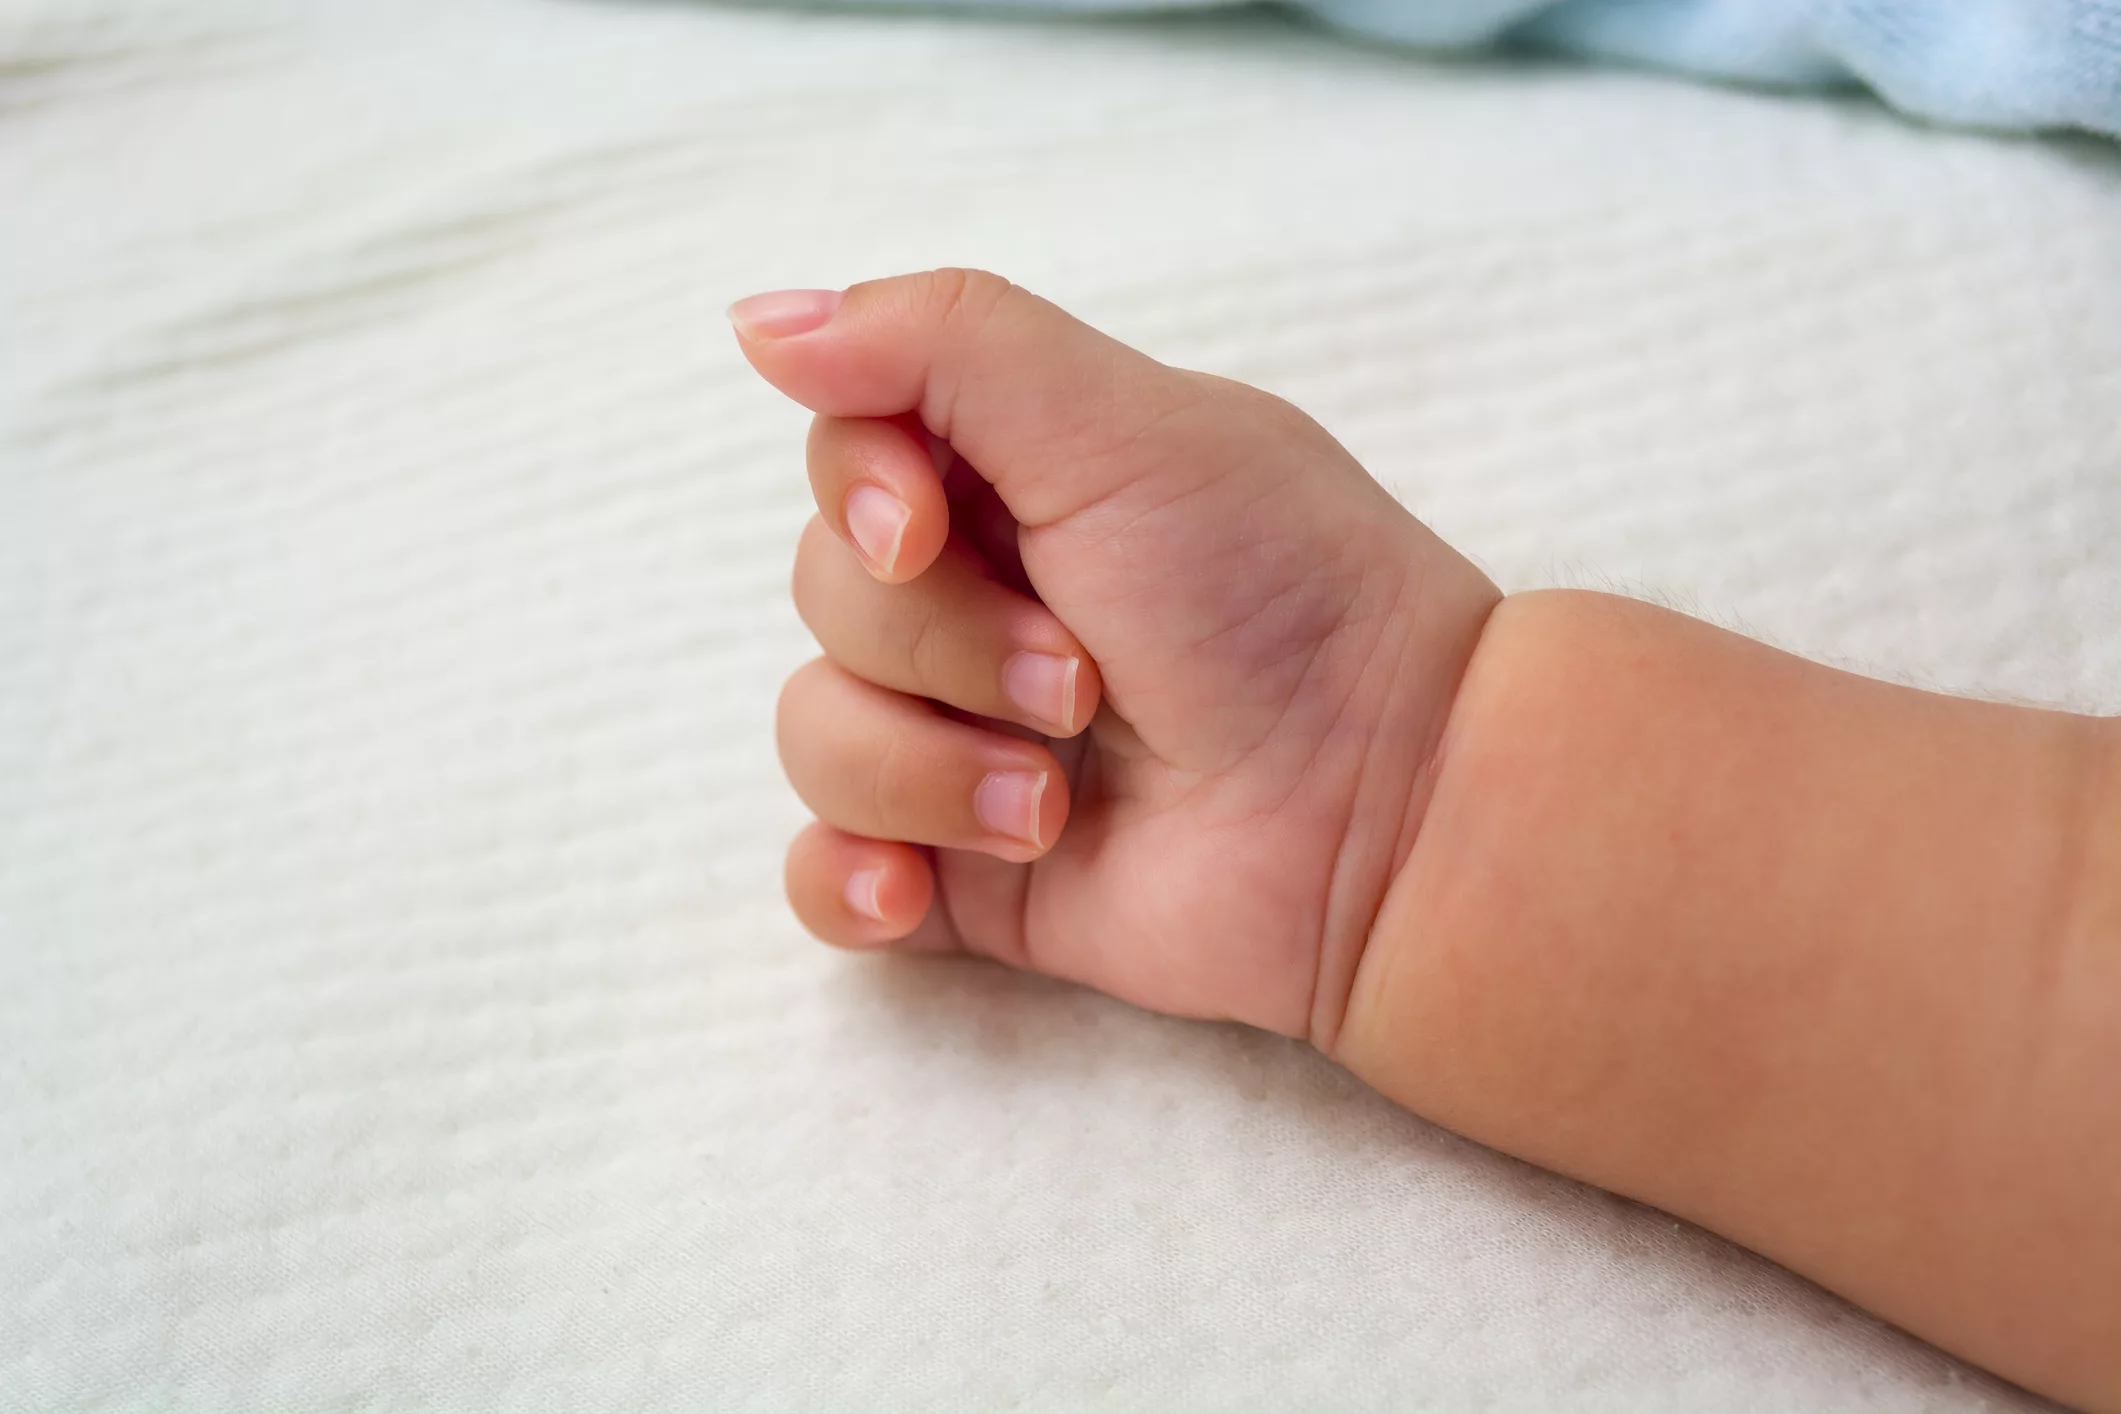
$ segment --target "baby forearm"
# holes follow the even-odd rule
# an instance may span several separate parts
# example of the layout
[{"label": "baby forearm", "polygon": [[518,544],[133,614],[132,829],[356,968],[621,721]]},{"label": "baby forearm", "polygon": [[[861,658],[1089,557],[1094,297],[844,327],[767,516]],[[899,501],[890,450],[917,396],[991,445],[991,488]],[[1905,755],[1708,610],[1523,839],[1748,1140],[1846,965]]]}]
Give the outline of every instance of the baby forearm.
[{"label": "baby forearm", "polygon": [[1992,1368],[2067,1399],[2121,1409],[2121,751],[2113,722],[1936,696],[1832,671],[1658,608],[1603,595],[1553,592],[1512,597],[1496,609],[1450,713],[1425,821],[1384,903],[1357,977],[1335,1054],[1386,1094],[1474,1138],[1699,1221]]}]

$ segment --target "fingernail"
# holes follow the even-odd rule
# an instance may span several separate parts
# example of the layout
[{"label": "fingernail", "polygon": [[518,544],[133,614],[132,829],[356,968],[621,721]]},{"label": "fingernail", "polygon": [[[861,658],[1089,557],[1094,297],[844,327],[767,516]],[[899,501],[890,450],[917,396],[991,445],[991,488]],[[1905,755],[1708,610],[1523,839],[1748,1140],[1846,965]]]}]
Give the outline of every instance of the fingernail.
[{"label": "fingernail", "polygon": [[1036,652],[1018,652],[1005,661],[1001,676],[1004,693],[1018,708],[1041,722],[1054,726],[1064,735],[1072,733],[1078,659]]},{"label": "fingernail", "polygon": [[753,295],[737,301],[726,312],[741,333],[755,337],[786,338],[813,331],[829,321],[842,301],[842,292],[830,290],[784,290]]},{"label": "fingernail", "polygon": [[876,486],[862,485],[849,492],[844,504],[844,515],[850,534],[873,566],[887,575],[893,568],[911,511],[898,498]]},{"label": "fingernail", "polygon": [[986,775],[975,790],[974,806],[977,817],[986,828],[995,834],[1043,848],[1039,830],[1039,810],[1047,779],[1047,772],[999,771]]},{"label": "fingernail", "polygon": [[858,870],[849,876],[844,887],[844,897],[849,909],[873,921],[884,922],[885,918],[880,901],[880,887],[885,871],[880,867]]}]

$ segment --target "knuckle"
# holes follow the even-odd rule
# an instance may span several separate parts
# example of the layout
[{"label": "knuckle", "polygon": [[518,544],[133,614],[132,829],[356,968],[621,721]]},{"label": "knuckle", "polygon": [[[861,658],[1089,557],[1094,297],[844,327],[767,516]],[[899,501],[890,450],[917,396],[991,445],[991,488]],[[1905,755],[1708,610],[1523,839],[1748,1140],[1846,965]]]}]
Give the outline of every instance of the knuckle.
[{"label": "knuckle", "polygon": [[877,832],[895,837],[909,832],[901,826],[908,813],[910,789],[914,781],[908,769],[902,740],[894,735],[885,738],[869,765],[867,773],[869,817]]},{"label": "knuckle", "polygon": [[1231,410],[1243,416],[1247,423],[1275,439],[1309,444],[1330,436],[1316,420],[1293,403],[1275,394],[1252,385],[1210,374],[1195,374],[1204,396],[1218,403],[1226,403]]},{"label": "knuckle", "polygon": [[787,760],[790,741],[799,729],[806,700],[813,694],[823,672],[829,668],[827,660],[820,656],[797,669],[783,682],[777,698],[775,719],[777,741],[783,760]]},{"label": "knuckle", "polygon": [[813,862],[816,852],[814,841],[814,827],[807,826],[793,837],[784,853],[782,874],[784,895],[802,918],[810,891],[805,886],[814,868]]},{"label": "knuckle", "polygon": [[814,468],[822,456],[828,454],[841,428],[842,420],[827,414],[820,413],[813,415],[805,440],[806,456]]},{"label": "knuckle", "polygon": [[821,414],[814,418],[805,443],[805,465],[821,512],[829,509],[826,502],[841,493],[846,482],[860,474],[864,462],[872,455],[876,440],[877,422],[868,418],[840,417]]},{"label": "knuckle", "polygon": [[843,420],[821,414],[814,417],[805,440],[804,453],[805,466],[815,494],[821,498],[830,494],[832,481],[843,456],[846,427]]},{"label": "knuckle", "polygon": [[1273,395],[1265,395],[1268,401],[1263,411],[1267,424],[1277,436],[1308,454],[1338,455],[1343,453],[1339,443],[1317,420],[1294,404]]},{"label": "knuckle", "polygon": [[[977,346],[985,330],[1005,306],[1030,296],[1005,278],[984,270],[948,266],[922,275],[921,306],[944,342],[963,348]],[[953,375],[947,361],[933,368],[921,412],[923,421],[936,436],[947,442],[952,434],[961,374]]]},{"label": "knuckle", "polygon": [[926,273],[925,303],[941,327],[952,333],[976,333],[998,308],[1020,292],[1012,282],[995,273],[978,268],[944,267]]},{"label": "knuckle", "polygon": [[925,686],[939,683],[942,666],[940,655],[942,632],[939,614],[931,607],[923,607],[915,612],[907,625],[904,643],[904,665],[908,681]]},{"label": "knuckle", "polygon": [[1252,414],[1261,424],[1277,433],[1297,438],[1308,438],[1318,434],[1319,426],[1308,414],[1291,402],[1273,393],[1246,385],[1237,385],[1244,388],[1244,396]]},{"label": "knuckle", "polygon": [[840,546],[820,516],[813,515],[800,536],[791,574],[791,595],[799,617],[814,636],[819,636],[818,612],[821,606],[820,601],[826,590],[823,582],[827,565],[826,557]]}]

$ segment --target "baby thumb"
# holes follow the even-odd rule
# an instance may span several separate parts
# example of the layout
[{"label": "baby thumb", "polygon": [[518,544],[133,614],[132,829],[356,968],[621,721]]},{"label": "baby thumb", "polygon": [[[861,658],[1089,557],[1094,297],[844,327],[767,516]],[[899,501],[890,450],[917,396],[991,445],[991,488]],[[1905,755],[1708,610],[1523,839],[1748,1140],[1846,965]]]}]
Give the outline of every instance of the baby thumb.
[{"label": "baby thumb", "polygon": [[745,356],[765,379],[806,408],[831,416],[883,418],[915,411],[930,432],[946,440],[992,484],[1017,521],[1032,529],[1061,520],[1156,472],[1159,460],[1118,454],[1201,397],[1195,377],[1172,369],[1101,333],[1028,291],[984,271],[945,269],[861,283],[843,291],[783,291],[742,299],[729,311]]}]

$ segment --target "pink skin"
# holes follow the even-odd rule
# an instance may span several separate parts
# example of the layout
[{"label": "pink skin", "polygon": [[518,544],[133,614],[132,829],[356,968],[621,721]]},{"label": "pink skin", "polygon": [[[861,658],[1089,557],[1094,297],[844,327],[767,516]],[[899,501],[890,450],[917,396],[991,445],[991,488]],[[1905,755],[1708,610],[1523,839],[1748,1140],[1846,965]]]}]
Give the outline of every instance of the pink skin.
[{"label": "pink skin", "polygon": [[1675,614],[1607,596],[1553,590],[1509,599],[1404,512],[1315,423],[1258,391],[1154,363],[994,276],[947,270],[828,292],[780,292],[733,308],[745,356],[778,388],[818,412],[807,455],[819,512],[798,548],[794,600],[826,652],[783,689],[782,761],[818,820],[789,849],[788,894],[805,925],[839,946],[969,951],[1085,983],[1165,1013],[1239,1020],[1311,1040],[1389,1097],[1475,1138],[1699,1221],[1996,1370],[2094,1409],[2121,1411],[2121,1108],[2121,728],[2112,722],[1940,697],[1837,673]]},{"label": "pink skin", "polygon": [[[1162,1012],[1237,1020],[1331,1045],[1368,927],[1408,846],[1441,716],[1497,591],[1388,496],[1326,432],[1287,404],[1240,385],[1159,365],[994,276],[949,270],[827,292],[778,293],[733,309],[744,354],[775,387],[822,415],[811,458],[822,518],[849,550],[879,537],[878,486],[907,508],[892,565],[856,550],[876,579],[916,581],[952,543],[977,555],[991,576],[1028,592],[1083,648],[1103,706],[1077,737],[1048,740],[1069,795],[1065,821],[1050,820],[1043,853],[947,847],[933,851],[932,910],[888,915],[910,948],[955,947],[1080,982]],[[827,940],[872,946],[886,925],[851,914],[841,899],[849,872],[882,866],[891,880],[927,868],[928,853],[878,844],[867,854],[843,818],[825,823],[836,844],[799,843],[788,880],[800,916]],[[804,687],[784,701],[783,753],[799,786],[817,775],[818,735],[845,730],[846,713],[809,715]]]}]

